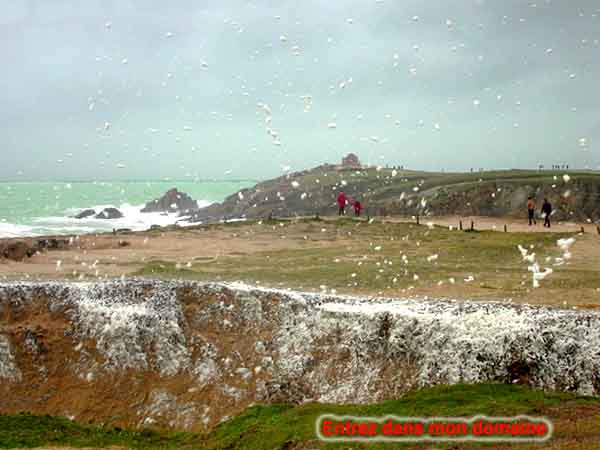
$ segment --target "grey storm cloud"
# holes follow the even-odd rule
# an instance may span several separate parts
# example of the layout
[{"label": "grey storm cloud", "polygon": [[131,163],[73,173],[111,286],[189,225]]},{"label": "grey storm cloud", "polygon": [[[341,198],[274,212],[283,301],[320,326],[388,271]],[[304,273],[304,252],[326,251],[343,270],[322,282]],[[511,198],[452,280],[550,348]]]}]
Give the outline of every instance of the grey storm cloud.
[{"label": "grey storm cloud", "polygon": [[3,3],[0,16],[0,53],[4,62],[0,83],[0,129],[3,159],[1,179],[224,178],[266,177],[280,174],[283,168],[303,169],[326,161],[335,161],[350,150],[372,164],[401,164],[411,168],[457,170],[479,167],[510,168],[567,163],[572,167],[598,167],[600,134],[600,6],[596,0],[571,1],[457,0],[422,2],[417,0],[207,1],[90,0],[86,2],[25,0]]}]

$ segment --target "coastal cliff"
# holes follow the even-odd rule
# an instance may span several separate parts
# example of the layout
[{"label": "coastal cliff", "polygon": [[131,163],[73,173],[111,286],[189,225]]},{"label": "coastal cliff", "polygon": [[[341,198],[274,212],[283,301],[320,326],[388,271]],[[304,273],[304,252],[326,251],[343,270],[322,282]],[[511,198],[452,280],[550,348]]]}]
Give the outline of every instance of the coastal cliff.
[{"label": "coastal cliff", "polygon": [[364,403],[396,398],[413,388],[445,383],[496,381],[527,384],[538,388],[598,394],[600,369],[600,314],[511,304],[342,297],[251,288],[245,285],[127,279],[120,281],[89,283],[58,282],[36,283],[19,282],[0,284],[0,413],[28,411],[133,427],[154,426],[191,430],[206,430],[257,402],[293,402]]}]

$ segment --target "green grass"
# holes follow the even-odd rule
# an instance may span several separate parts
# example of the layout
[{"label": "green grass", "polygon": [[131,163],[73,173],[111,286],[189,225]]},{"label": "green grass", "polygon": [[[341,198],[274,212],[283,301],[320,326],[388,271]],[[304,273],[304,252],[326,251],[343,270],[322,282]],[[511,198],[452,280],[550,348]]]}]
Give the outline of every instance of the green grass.
[{"label": "green grass", "polygon": [[[488,384],[476,385],[442,386],[423,390],[409,395],[402,399],[372,405],[356,406],[308,404],[291,408],[278,406],[254,406],[240,416],[218,427],[205,441],[208,449],[230,448],[242,448],[250,450],[273,448],[279,449],[294,443],[311,441],[313,448],[341,449],[352,448],[386,449],[409,448],[398,444],[322,443],[315,440],[314,423],[320,415],[325,413],[374,417],[392,414],[399,416],[471,416],[479,414],[497,415],[533,414],[538,410],[573,398],[572,396],[561,394],[546,394],[521,387]],[[236,447],[235,443],[240,438],[244,439],[243,447]]]},{"label": "green grass", "polygon": [[20,414],[16,415],[0,415],[0,448],[25,448],[66,445],[76,447],[98,447],[123,446],[144,449],[175,448],[186,443],[193,435],[184,433],[167,434],[149,430],[137,431],[128,430],[112,427],[103,427],[80,424],[65,418],[48,416],[37,416],[29,414]]},{"label": "green grass", "polygon": [[60,445],[97,447],[118,446],[149,449],[188,448],[213,450],[222,449],[264,450],[293,448],[346,449],[394,449],[411,447],[406,445],[344,443],[340,444],[323,443],[316,440],[314,426],[318,416],[325,413],[364,416],[381,416],[389,414],[400,416],[470,416],[478,414],[513,416],[519,414],[540,415],[550,408],[562,405],[598,405],[600,400],[560,393],[546,393],[521,386],[494,384],[440,386],[413,392],[401,399],[369,405],[327,405],[314,403],[301,405],[258,405],[250,408],[240,415],[220,425],[207,435],[191,433],[169,433],[158,431],[137,431],[78,424],[67,419],[25,414],[17,415],[0,415],[0,448],[23,448],[47,445],[56,446]]},{"label": "green grass", "polygon": [[[555,240],[569,235],[550,233],[507,233],[491,231],[465,232],[439,227],[431,228],[403,223],[369,223],[348,218],[337,220],[318,221],[307,219],[295,222],[277,220],[259,225],[255,222],[245,225],[255,233],[271,230],[273,240],[284,238],[300,244],[288,248],[233,255],[193,262],[192,266],[177,269],[174,262],[156,261],[148,263],[135,275],[162,278],[182,278],[200,280],[244,281],[272,286],[283,285],[294,288],[317,288],[324,285],[339,292],[392,293],[405,289],[427,289],[442,282],[447,286],[451,277],[460,285],[465,285],[463,279],[471,275],[476,279],[470,286],[484,289],[496,297],[516,297],[527,294],[530,283],[526,264],[522,260],[516,245],[534,249],[540,261],[547,256],[560,256]],[[580,285],[597,286],[597,270],[576,271],[570,266],[565,266],[558,271],[568,273],[566,278],[556,277],[555,286],[559,288],[564,284],[566,290],[571,271]],[[435,254],[439,257],[434,261],[428,261],[428,257]],[[521,284],[525,275],[528,282],[525,287]],[[236,229],[244,226],[237,223]]]}]

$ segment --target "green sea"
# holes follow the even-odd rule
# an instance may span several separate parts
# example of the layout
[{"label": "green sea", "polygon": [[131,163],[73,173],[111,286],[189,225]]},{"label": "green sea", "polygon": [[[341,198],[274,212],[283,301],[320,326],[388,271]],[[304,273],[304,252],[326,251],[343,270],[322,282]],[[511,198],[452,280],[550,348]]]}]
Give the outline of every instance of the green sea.
[{"label": "green sea", "polygon": [[[130,228],[136,230],[148,229],[152,224],[165,225],[174,223],[182,219],[177,214],[141,213],[140,210],[146,202],[159,197],[173,187],[188,194],[197,201],[200,207],[219,201],[242,188],[254,185],[256,181],[148,181],[42,182],[0,182],[0,237],[33,236],[51,234],[78,234],[112,230],[114,228]],[[70,217],[84,209],[90,208],[98,211],[109,206],[116,207],[124,214],[124,218],[112,220],[90,218],[86,219],[75,219]]]}]

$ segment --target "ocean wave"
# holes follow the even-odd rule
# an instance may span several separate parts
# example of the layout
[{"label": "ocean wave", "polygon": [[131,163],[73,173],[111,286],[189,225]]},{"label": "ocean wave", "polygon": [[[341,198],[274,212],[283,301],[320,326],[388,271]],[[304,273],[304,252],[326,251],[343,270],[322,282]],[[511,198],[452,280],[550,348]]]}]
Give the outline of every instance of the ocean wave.
[{"label": "ocean wave", "polygon": [[[187,216],[181,216],[177,213],[142,213],[141,210],[145,205],[133,205],[126,203],[116,207],[124,215],[120,219],[97,219],[92,216],[84,219],[75,219],[74,215],[85,209],[93,209],[98,213],[108,207],[115,207],[115,205],[97,205],[86,208],[69,208],[64,211],[64,216],[34,217],[31,224],[17,224],[5,222],[0,222],[0,237],[25,237],[49,235],[82,234],[87,234],[97,232],[109,232],[115,229],[130,229],[134,231],[148,230],[153,225],[166,226],[181,222],[180,225],[188,225],[183,221]],[[209,205],[213,202],[205,201],[198,201],[198,207],[204,207]]]},{"label": "ocean wave", "polygon": [[0,221],[0,237],[16,237],[25,236],[31,233],[33,229],[33,227],[4,222]]}]

